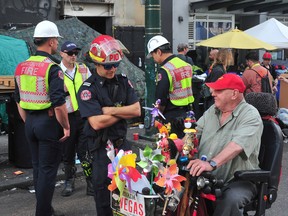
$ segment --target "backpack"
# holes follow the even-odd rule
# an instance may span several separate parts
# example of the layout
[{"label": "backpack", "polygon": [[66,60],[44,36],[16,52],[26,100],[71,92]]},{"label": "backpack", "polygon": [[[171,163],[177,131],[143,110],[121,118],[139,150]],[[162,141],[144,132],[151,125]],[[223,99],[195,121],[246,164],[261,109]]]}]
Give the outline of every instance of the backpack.
[{"label": "backpack", "polygon": [[266,75],[262,77],[256,70],[252,69],[254,71],[261,77],[261,92],[272,93],[272,88],[271,90],[270,82],[268,74],[269,71],[267,69],[267,73]]}]

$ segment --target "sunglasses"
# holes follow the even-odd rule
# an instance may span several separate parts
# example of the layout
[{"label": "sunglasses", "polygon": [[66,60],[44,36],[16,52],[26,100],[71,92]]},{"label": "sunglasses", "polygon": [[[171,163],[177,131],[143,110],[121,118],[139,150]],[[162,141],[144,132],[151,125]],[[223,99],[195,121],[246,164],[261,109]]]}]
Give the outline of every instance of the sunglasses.
[{"label": "sunglasses", "polygon": [[112,64],[105,64],[107,65],[104,64],[103,66],[105,70],[111,70],[113,66],[115,68],[116,68],[121,64],[119,63],[116,63]]},{"label": "sunglasses", "polygon": [[67,52],[63,52],[65,53],[69,56],[73,56],[73,55],[77,56],[79,52],[77,51],[69,51]]},{"label": "sunglasses", "polygon": [[263,58],[263,60],[271,61],[270,60],[272,59],[267,58]]}]

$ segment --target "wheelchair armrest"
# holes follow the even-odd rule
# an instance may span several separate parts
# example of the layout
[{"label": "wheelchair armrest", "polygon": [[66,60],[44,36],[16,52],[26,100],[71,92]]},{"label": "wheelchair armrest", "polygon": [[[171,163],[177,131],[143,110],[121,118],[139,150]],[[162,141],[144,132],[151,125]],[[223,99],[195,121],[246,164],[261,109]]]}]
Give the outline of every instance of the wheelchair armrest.
[{"label": "wheelchair armrest", "polygon": [[268,182],[268,181],[270,177],[270,171],[260,170],[243,170],[239,171],[236,171],[234,174],[235,179],[242,180],[247,180],[255,182]]}]

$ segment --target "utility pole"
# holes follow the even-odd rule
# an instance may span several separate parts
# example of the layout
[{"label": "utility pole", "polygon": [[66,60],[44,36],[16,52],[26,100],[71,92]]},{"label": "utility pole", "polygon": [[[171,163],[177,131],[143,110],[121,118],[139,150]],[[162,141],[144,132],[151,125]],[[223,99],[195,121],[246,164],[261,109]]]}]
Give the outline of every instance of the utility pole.
[{"label": "utility pole", "polygon": [[[161,6],[160,1],[162,0],[145,0],[145,52],[146,56],[148,54],[147,45],[148,42],[153,36],[161,34],[161,23],[160,25],[161,17]],[[145,62],[145,79],[146,83],[145,100],[145,106],[150,107],[152,107],[152,104],[155,103],[156,76],[156,72],[157,68],[153,59],[154,58],[149,58],[148,60],[146,57]],[[149,135],[149,130],[151,123],[151,116],[150,112],[146,110],[145,113],[145,117],[144,121],[146,130],[146,134]]]}]

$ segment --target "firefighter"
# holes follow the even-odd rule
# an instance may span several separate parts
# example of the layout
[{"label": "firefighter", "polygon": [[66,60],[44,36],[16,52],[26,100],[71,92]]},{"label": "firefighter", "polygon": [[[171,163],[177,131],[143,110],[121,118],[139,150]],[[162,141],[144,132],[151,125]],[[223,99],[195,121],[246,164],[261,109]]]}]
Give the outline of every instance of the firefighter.
[{"label": "firefighter", "polygon": [[191,107],[194,100],[192,89],[192,72],[193,74],[192,66],[179,58],[172,54],[171,50],[171,46],[167,39],[160,35],[156,35],[149,40],[147,44],[148,54],[147,58],[152,57],[156,63],[160,64],[160,68],[158,72],[156,91],[156,99],[161,99],[160,110],[164,115],[167,121],[171,123],[171,133],[176,133],[179,138],[183,138],[184,134],[183,132],[184,128],[184,120],[187,114],[185,113],[191,110]]},{"label": "firefighter", "polygon": [[58,167],[61,160],[63,142],[70,136],[70,127],[68,119],[67,109],[65,105],[65,95],[64,88],[63,73],[58,64],[61,63],[51,56],[57,52],[59,34],[57,26],[53,22],[47,21],[42,21],[35,26],[34,37],[34,43],[37,47],[36,53],[24,62],[20,63],[17,67],[15,73],[15,78],[16,82],[15,89],[15,99],[17,103],[19,113],[25,124],[25,132],[28,144],[31,152],[33,169],[33,178],[36,194],[36,216],[41,216],[62,215],[56,213],[51,205],[55,186]]}]

